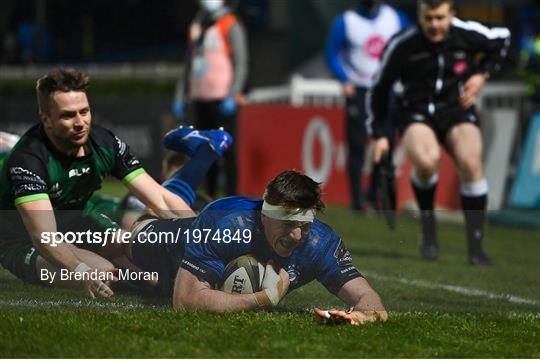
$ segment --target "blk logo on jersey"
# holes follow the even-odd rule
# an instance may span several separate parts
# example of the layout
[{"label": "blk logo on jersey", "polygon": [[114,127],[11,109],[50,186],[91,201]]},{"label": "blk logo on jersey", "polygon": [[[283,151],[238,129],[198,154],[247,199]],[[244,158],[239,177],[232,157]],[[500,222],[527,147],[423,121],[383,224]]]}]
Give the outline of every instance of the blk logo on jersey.
[{"label": "blk logo on jersey", "polygon": [[78,177],[82,176],[86,174],[90,174],[90,168],[88,167],[89,168],[75,169],[71,169],[69,172],[69,178],[76,177],[74,176]]}]

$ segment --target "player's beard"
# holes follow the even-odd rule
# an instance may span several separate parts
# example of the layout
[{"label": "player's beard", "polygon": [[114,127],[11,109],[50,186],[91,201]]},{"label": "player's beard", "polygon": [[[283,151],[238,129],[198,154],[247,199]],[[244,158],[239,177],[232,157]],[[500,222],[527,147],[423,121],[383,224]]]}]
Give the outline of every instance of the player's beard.
[{"label": "player's beard", "polygon": [[79,138],[76,137],[76,134],[72,134],[68,137],[64,137],[53,135],[55,144],[59,149],[61,151],[69,155],[76,155],[80,148],[86,146],[89,137],[90,131],[90,125],[81,133],[85,133]]}]

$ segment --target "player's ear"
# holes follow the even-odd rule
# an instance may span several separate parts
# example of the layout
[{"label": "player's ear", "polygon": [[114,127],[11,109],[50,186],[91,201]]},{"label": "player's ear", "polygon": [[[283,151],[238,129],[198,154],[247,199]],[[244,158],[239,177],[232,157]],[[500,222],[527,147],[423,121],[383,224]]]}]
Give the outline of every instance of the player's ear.
[{"label": "player's ear", "polygon": [[43,125],[45,126],[50,125],[50,119],[49,115],[42,111],[39,112],[39,117],[42,124]]},{"label": "player's ear", "polygon": [[39,115],[39,118],[42,123],[45,123],[46,122],[48,117],[47,116],[44,112],[40,111],[38,115]]},{"label": "player's ear", "polygon": [[456,8],[454,3],[452,2],[450,2],[450,13],[451,17],[455,16],[456,14]]},{"label": "player's ear", "polygon": [[263,225],[264,227],[265,225],[265,227],[269,225],[270,218],[267,216],[261,213],[261,221]]}]

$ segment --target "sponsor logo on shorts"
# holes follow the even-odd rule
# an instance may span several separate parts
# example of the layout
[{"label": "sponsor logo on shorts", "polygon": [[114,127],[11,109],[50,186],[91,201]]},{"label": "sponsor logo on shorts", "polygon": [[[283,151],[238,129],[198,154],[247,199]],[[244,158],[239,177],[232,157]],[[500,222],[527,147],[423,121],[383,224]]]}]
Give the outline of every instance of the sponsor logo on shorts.
[{"label": "sponsor logo on shorts", "polygon": [[25,258],[24,263],[26,265],[30,265],[30,262],[31,258],[35,251],[35,247],[34,249],[33,246],[27,254]]}]

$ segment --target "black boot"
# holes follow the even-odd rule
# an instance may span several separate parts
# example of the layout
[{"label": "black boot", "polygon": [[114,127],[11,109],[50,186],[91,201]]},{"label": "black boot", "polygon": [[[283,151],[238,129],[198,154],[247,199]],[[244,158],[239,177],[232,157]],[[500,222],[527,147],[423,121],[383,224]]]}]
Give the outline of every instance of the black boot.
[{"label": "black boot", "polygon": [[474,196],[468,196],[462,195],[461,199],[463,207],[465,221],[468,246],[468,260],[470,265],[477,266],[492,266],[493,262],[489,258],[483,251],[483,246],[485,215],[485,210],[487,202],[487,195]]},{"label": "black boot", "polygon": [[436,223],[435,214],[433,210],[426,210],[420,211],[421,221],[421,228],[422,230],[421,235],[420,254],[424,259],[433,261],[438,259],[438,245],[436,231]]},{"label": "black boot", "polygon": [[468,260],[470,265],[475,266],[480,266],[489,267],[494,265],[490,258],[483,252],[481,250],[481,252],[473,254],[469,254],[469,256]]}]

